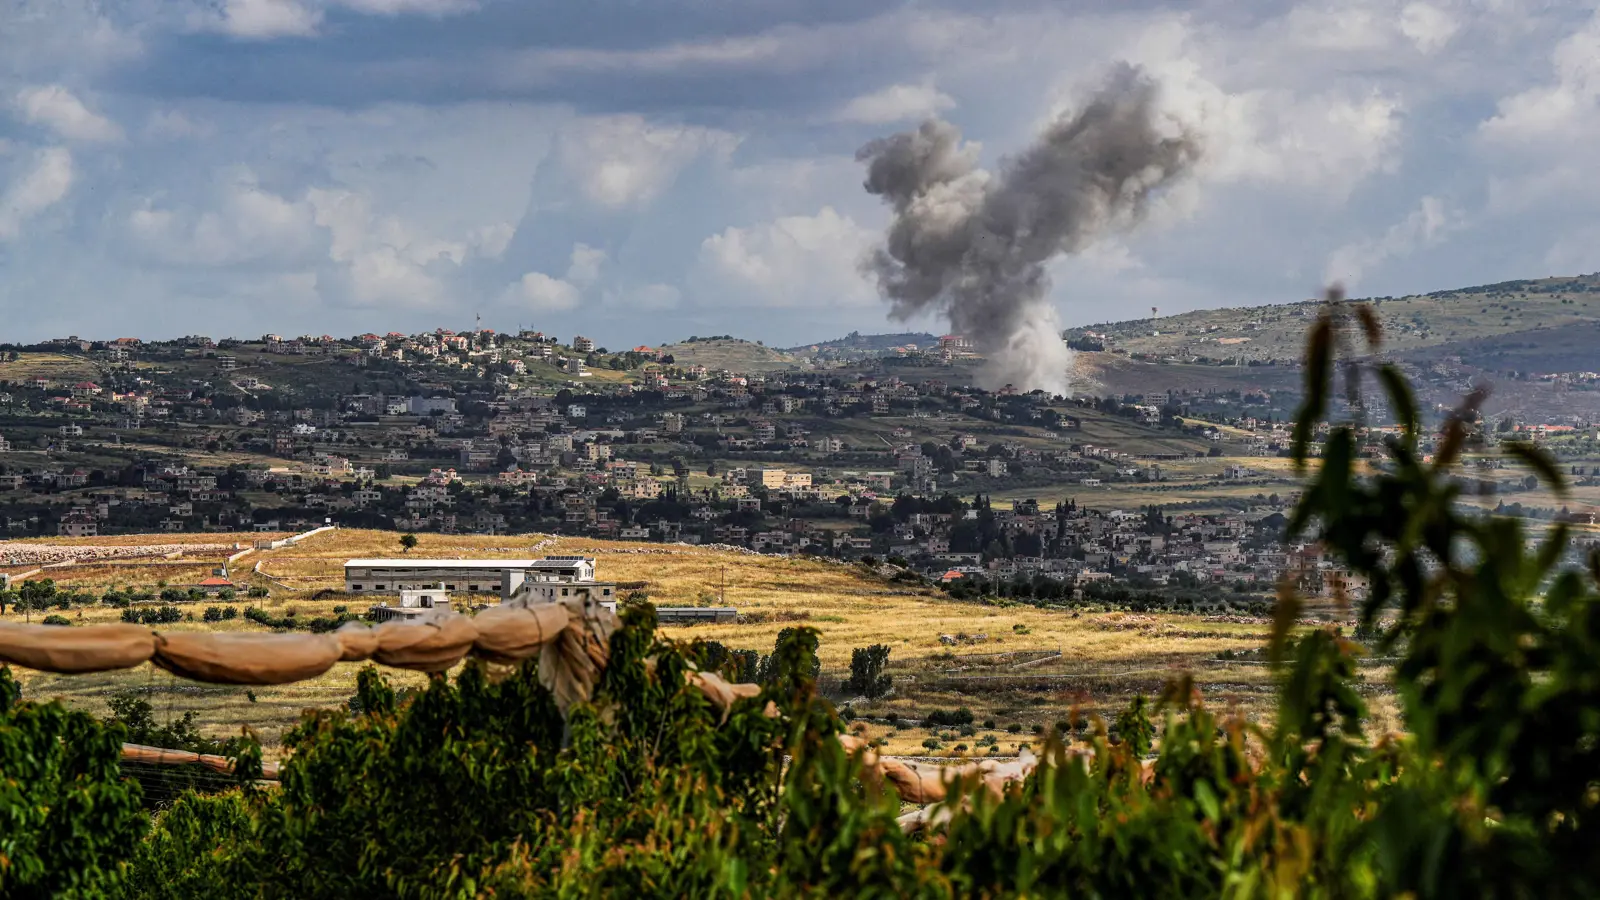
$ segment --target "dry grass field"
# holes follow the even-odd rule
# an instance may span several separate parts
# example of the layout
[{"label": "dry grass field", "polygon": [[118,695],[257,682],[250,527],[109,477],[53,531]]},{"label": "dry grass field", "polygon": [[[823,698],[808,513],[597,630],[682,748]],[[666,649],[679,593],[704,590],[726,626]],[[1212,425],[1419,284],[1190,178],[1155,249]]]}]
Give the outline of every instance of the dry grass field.
[{"label": "dry grass field", "polygon": [[[1199,616],[1131,616],[1114,612],[1048,610],[1025,606],[990,606],[949,600],[937,591],[892,583],[861,567],[688,546],[597,541],[587,538],[423,534],[415,555],[431,558],[511,558],[560,553],[594,555],[601,579],[642,585],[657,606],[716,604],[725,579],[725,604],[739,609],[740,623],[663,628],[667,638],[717,640],[732,648],[770,652],[780,629],[802,624],[819,630],[825,687],[843,681],[854,648],[885,643],[898,690],[890,697],[861,707],[862,714],[880,719],[891,711],[911,720],[932,709],[971,708],[978,724],[993,719],[1005,750],[1078,711],[1109,717],[1135,693],[1157,694],[1168,679],[1192,671],[1206,696],[1258,719],[1270,714],[1271,678],[1266,667],[1218,662],[1215,654],[1262,647],[1268,626],[1260,622],[1211,621]],[[242,725],[256,729],[270,750],[305,709],[342,704],[353,694],[357,664],[342,664],[314,682],[253,690],[186,683],[152,667],[90,677],[19,672],[25,692],[104,711],[106,698],[118,690],[144,691],[160,716],[175,717],[192,710],[209,734],[235,734]],[[338,606],[360,613],[370,601],[342,594],[342,563],[349,558],[399,555],[398,534],[340,529],[276,551],[259,551],[244,558],[234,577],[272,586],[273,596],[261,601],[236,600],[237,607],[258,602],[275,615],[330,616]],[[190,584],[209,571],[86,566],[52,572],[59,585],[98,591],[113,585]],[[891,728],[881,723],[862,726],[870,736],[887,738],[892,752],[924,754],[922,742],[941,729]],[[245,619],[210,623],[199,621],[206,602],[186,605],[194,618],[170,628],[261,629]],[[118,621],[121,611],[100,605],[65,612],[77,623]],[[1023,662],[1059,652],[1060,657],[1016,668],[1016,660],[992,655],[1024,653]],[[420,674],[390,672],[395,685],[422,684]],[[946,741],[941,754],[964,742],[972,753],[973,736]],[[149,543],[166,542],[168,535],[148,535]],[[960,638],[955,647],[941,641],[941,635]],[[1004,731],[1013,722],[1022,730],[1014,735]]]}]

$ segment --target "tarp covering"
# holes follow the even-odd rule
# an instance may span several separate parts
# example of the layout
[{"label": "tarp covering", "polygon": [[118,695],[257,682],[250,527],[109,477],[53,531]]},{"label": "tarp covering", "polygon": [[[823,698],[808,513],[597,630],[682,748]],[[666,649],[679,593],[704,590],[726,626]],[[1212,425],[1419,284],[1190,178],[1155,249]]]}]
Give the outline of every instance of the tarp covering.
[{"label": "tarp covering", "polygon": [[390,622],[377,626],[378,645],[371,657],[382,665],[427,672],[442,672],[461,662],[478,638],[478,631],[470,618],[450,613],[425,622]]},{"label": "tarp covering", "polygon": [[[1000,794],[1008,783],[1022,780],[1037,766],[1037,757],[1025,747],[1014,761],[980,760],[947,766],[888,757],[880,757],[865,740],[849,735],[840,735],[839,740],[847,750],[861,753],[862,763],[867,772],[887,780],[896,787],[902,800],[918,804],[935,803],[946,799],[949,787],[959,779],[975,776],[993,793]],[[924,820],[915,822],[919,828]]]},{"label": "tarp covering", "polygon": [[329,634],[254,634],[199,632],[166,632],[159,635],[153,663],[178,675],[207,683],[253,685],[274,685],[306,680],[323,674],[342,658],[343,652],[339,641]]},{"label": "tarp covering", "polygon": [[[121,748],[121,759],[125,762],[153,765],[174,765],[195,764],[202,765],[224,774],[232,774],[234,761],[227,757],[136,744],[124,743]],[[279,763],[264,763],[262,774],[263,779],[276,780],[279,775]]]},{"label": "tarp covering", "polygon": [[8,663],[27,668],[64,674],[82,674],[132,668],[150,659],[155,647],[156,637],[149,627],[130,624],[115,624],[75,627],[17,624],[0,624],[0,663]]},{"label": "tarp covering", "polygon": [[491,608],[480,613],[472,620],[478,631],[472,650],[473,655],[493,662],[514,663],[537,656],[544,646],[554,640],[570,624],[571,614],[568,608],[558,603],[545,603],[527,606],[509,605]]},{"label": "tarp covering", "polygon": [[731,684],[715,673],[703,672],[688,673],[688,681],[705,695],[710,702],[722,711],[722,722],[725,722],[733,704],[739,699],[758,696],[761,692],[761,686],[756,684]]},{"label": "tarp covering", "polygon": [[569,618],[568,625],[556,639],[544,645],[539,656],[539,677],[542,684],[551,691],[559,708],[564,714],[574,703],[590,701],[601,672],[609,661],[609,642],[618,625],[618,616],[596,604],[575,596],[553,604],[566,608]]},{"label": "tarp covering", "polygon": [[348,622],[333,632],[335,639],[339,641],[342,651],[341,660],[347,662],[369,660],[377,650],[379,645],[379,636],[376,629],[361,622]]}]

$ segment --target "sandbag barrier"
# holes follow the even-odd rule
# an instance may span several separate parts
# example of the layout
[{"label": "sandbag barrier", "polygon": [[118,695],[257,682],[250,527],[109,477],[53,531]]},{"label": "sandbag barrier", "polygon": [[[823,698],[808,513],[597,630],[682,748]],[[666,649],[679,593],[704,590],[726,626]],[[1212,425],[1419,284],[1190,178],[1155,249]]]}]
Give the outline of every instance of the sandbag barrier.
[{"label": "sandbag barrier", "polygon": [[281,633],[265,634],[198,631],[160,631],[133,624],[111,624],[80,627],[0,624],[0,662],[57,674],[86,674],[134,668],[148,661],[179,676],[204,683],[255,686],[279,685],[315,679],[340,662],[372,661],[384,666],[431,673],[446,671],[469,656],[506,664],[537,658],[540,679],[564,714],[575,703],[588,701],[609,656],[609,641],[619,622],[614,614],[580,596],[531,606],[507,605],[491,608],[471,617],[448,613],[425,622],[389,622],[374,627],[354,621],[326,634]]},{"label": "sandbag barrier", "polygon": [[[372,661],[385,666],[429,673],[445,672],[469,656],[507,665],[537,658],[539,681],[550,691],[563,715],[576,703],[589,701],[609,657],[609,640],[620,624],[615,614],[581,596],[535,605],[501,605],[469,617],[450,613],[425,622],[390,622],[372,626],[353,621],[328,634],[159,631],[128,623],[73,627],[0,623],[0,663],[60,674],[85,674],[134,668],[148,661],[183,678],[206,683],[251,686],[281,685],[318,678],[340,662]],[[943,802],[957,780],[974,777],[991,792],[1000,793],[1006,784],[1024,779],[1037,766],[1037,758],[1026,748],[1013,760],[979,760],[947,766],[879,755],[865,740],[849,735],[837,736],[846,751],[860,754],[866,776],[892,782],[903,801],[921,806]],[[136,764],[202,765],[226,775],[234,768],[230,758],[125,743],[121,758]],[[761,685],[730,683],[713,672],[687,672],[685,681],[704,695],[726,721],[735,702],[761,695]],[[909,831],[939,826],[950,811],[940,806],[937,811],[915,810],[901,817],[901,826]],[[277,765],[270,763],[262,778],[277,779]],[[771,718],[780,713],[770,700],[763,712]]]},{"label": "sandbag barrier", "polygon": [[[125,763],[149,765],[201,765],[223,775],[231,775],[234,770],[235,760],[229,757],[191,752],[130,743],[123,743],[121,750],[121,760]],[[274,781],[279,779],[279,763],[263,763],[260,779]]]}]

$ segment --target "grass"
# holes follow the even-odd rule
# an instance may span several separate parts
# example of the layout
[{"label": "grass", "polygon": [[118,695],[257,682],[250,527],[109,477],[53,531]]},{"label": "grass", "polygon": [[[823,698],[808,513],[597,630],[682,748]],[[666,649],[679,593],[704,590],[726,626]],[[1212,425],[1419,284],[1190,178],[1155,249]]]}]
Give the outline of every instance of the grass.
[{"label": "grass", "polygon": [[0,361],[0,380],[24,381],[42,377],[57,385],[96,380],[100,374],[98,368],[88,358],[64,354],[24,352],[19,354],[19,359],[15,361]]},{"label": "grass", "polygon": [[[899,679],[896,695],[863,708],[881,715],[893,709],[910,718],[932,708],[970,707],[977,717],[1021,722],[1023,736],[1000,735],[1006,748],[1078,710],[1110,716],[1136,692],[1154,693],[1167,676],[1190,669],[1218,702],[1266,715],[1272,686],[1266,668],[1218,668],[1211,660],[1219,651],[1259,648],[1266,625],[1208,622],[1193,616],[1125,616],[1119,613],[1050,611],[1026,606],[990,606],[949,600],[936,591],[890,583],[860,567],[676,545],[643,544],[538,536],[423,535],[414,556],[500,558],[559,553],[595,555],[601,579],[640,583],[657,606],[712,603],[726,577],[726,604],[739,608],[743,623],[662,628],[668,638],[717,640],[732,648],[770,652],[779,630],[798,624],[818,629],[825,682],[843,680],[853,648],[882,643],[892,648],[891,670]],[[207,733],[229,735],[246,725],[261,734],[270,751],[304,709],[337,706],[353,694],[357,664],[341,664],[320,678],[293,685],[254,689],[252,702],[242,689],[187,684],[149,666],[125,672],[66,677],[21,671],[23,687],[30,696],[53,697],[100,712],[115,690],[144,690],[160,715],[177,716],[192,710]],[[245,557],[289,585],[261,603],[276,615],[330,616],[338,604],[360,613],[370,601],[338,594],[312,600],[317,591],[342,588],[342,564],[347,558],[401,555],[395,533],[342,529],[289,547]],[[1061,659],[1020,673],[1038,677],[1038,684],[950,683],[948,669],[967,665],[966,675],[983,674],[960,659],[971,654],[1022,651],[1060,651]],[[152,568],[87,566],[55,572],[58,583],[97,590],[114,584],[153,587],[157,576],[182,584],[178,576]],[[888,738],[890,752],[921,755],[929,731],[872,725],[867,735]],[[90,606],[67,614],[84,623],[118,621],[119,610]],[[227,622],[186,622],[164,627],[259,631],[243,618]],[[422,675],[387,672],[397,685],[422,684]],[[987,636],[952,647],[940,641],[942,635]],[[187,606],[196,620],[212,600]],[[149,543],[165,543],[168,535],[148,535]]]}]

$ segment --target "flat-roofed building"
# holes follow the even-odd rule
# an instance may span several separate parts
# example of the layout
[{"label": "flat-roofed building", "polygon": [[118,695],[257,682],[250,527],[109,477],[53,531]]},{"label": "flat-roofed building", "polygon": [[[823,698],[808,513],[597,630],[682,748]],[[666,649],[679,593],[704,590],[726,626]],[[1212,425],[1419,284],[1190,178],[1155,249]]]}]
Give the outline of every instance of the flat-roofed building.
[{"label": "flat-roofed building", "polygon": [[389,594],[440,587],[451,593],[495,595],[502,601],[513,599],[560,599],[580,591],[599,601],[612,601],[615,597],[615,584],[595,582],[594,558],[578,556],[558,556],[534,559],[425,559],[421,558],[355,559],[344,564],[345,591],[358,594]]}]

